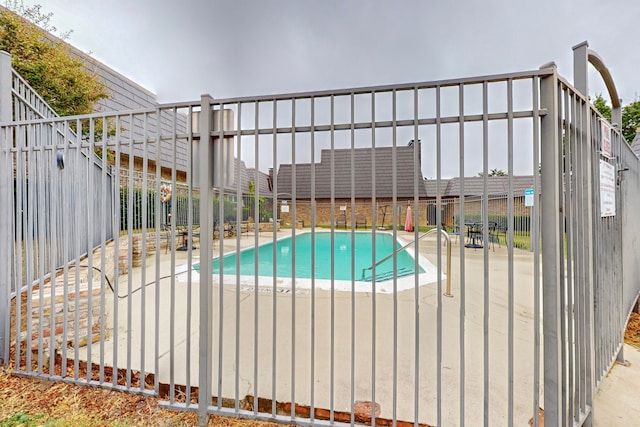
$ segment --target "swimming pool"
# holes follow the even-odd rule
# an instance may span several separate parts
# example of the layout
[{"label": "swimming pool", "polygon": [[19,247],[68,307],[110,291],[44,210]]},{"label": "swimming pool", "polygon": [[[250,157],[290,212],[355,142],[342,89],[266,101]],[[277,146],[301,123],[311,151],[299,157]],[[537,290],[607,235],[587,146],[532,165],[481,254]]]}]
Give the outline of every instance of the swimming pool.
[{"label": "swimming pool", "polygon": [[[293,262],[294,246],[292,237],[286,237],[260,245],[257,249],[258,255],[258,286],[272,286],[275,268],[278,287],[291,287],[295,271],[295,287],[310,288],[312,284],[319,289],[351,290],[354,283],[356,291],[371,291],[372,271],[368,269],[373,263],[373,232],[353,232],[355,246],[352,257],[352,233],[337,231],[333,232],[333,246],[331,232],[317,231],[313,236],[315,243],[315,270],[312,278],[312,232],[304,232],[297,234],[295,240],[295,270]],[[415,287],[415,253],[412,246],[397,253],[395,275],[392,257],[376,266],[376,290],[385,292],[396,276],[396,288]],[[255,266],[256,248],[251,247],[240,251],[225,254],[223,258],[223,275],[225,282],[233,283],[238,273],[243,284],[254,284],[256,275]],[[375,232],[375,259],[380,261],[407,243],[394,239],[392,233],[382,232]],[[435,282],[437,269],[423,257],[418,257],[418,274],[420,284]],[[220,271],[220,257],[212,260],[214,282],[219,281]],[[240,257],[240,271],[236,270],[236,256]],[[195,275],[199,272],[199,262],[193,265]],[[333,247],[333,273],[331,257]],[[274,263],[274,244],[276,257]]]}]

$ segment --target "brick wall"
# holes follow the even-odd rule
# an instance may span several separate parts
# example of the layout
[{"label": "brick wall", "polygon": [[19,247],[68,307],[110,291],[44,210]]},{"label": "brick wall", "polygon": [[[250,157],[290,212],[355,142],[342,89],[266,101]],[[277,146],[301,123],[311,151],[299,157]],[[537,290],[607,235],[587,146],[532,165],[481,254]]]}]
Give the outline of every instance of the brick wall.
[{"label": "brick wall", "polygon": [[[336,218],[344,213],[346,214],[347,228],[350,228],[352,217],[360,215],[364,215],[367,222],[367,229],[372,227],[373,210],[377,210],[377,215],[376,222],[377,226],[383,225],[383,213],[386,206],[386,213],[384,216],[384,226],[391,226],[393,218],[392,205],[392,200],[377,199],[377,209],[374,207],[369,199],[356,201],[354,210],[352,207],[350,199],[336,199],[333,211]],[[331,204],[329,200],[317,200],[314,205],[308,201],[296,201],[296,220],[304,222],[305,228],[311,225],[312,212],[315,208],[316,225],[321,226],[330,226],[332,209]],[[406,209],[409,204],[407,200],[402,201],[398,201],[396,207],[398,210],[396,217],[397,226],[403,226],[406,218]],[[419,216],[419,221],[420,225],[427,225],[426,201],[420,203]],[[288,202],[289,206],[289,213],[283,212],[280,207],[280,220],[286,224],[291,224],[292,218],[292,209],[291,202]],[[343,206],[345,210],[340,210]]]},{"label": "brick wall", "polygon": [[[51,308],[52,291],[50,287],[43,289],[42,296],[37,289],[32,298],[32,320],[31,347],[34,351],[39,348],[40,328],[42,324],[42,344],[44,350],[49,350],[53,339],[55,349],[60,349],[63,345],[65,324],[67,329],[66,340],[66,346],[86,346],[89,340],[93,343],[100,341],[101,299],[102,292],[99,283],[95,283],[96,288],[89,289],[89,283],[82,283],[77,293],[74,286],[69,286],[67,297],[67,311],[65,320],[63,289],[56,289],[55,298],[53,308],[54,314],[53,327],[51,323]],[[110,335],[113,326],[108,321],[110,317],[107,311],[103,318],[105,322],[104,326],[105,338]],[[22,332],[22,342],[26,341],[27,332],[25,328]],[[78,318],[78,329],[74,328],[76,317]],[[91,330],[89,330],[89,319],[91,319]],[[42,318],[39,316],[42,309]]]},{"label": "brick wall", "polygon": [[[89,258],[81,260],[79,266],[71,265],[67,268],[66,281],[64,270],[59,270],[53,280],[54,288],[51,279],[46,280],[43,287],[35,286],[32,291],[30,316],[29,317],[26,292],[21,299],[21,312],[20,339],[26,346],[27,336],[27,321],[31,321],[31,348],[34,352],[39,349],[41,339],[43,351],[49,351],[51,347],[59,350],[64,346],[86,346],[89,341],[93,343],[110,336],[113,328],[111,313],[113,293],[106,283],[102,288],[101,277],[103,270],[107,280],[113,283],[115,276],[129,269],[129,257],[128,236],[121,236],[117,252],[113,241],[105,245],[104,266],[102,264],[102,248],[95,249],[92,254],[92,265],[100,270],[89,268]],[[132,236],[131,254],[132,258],[131,267],[141,267],[142,247],[142,236],[138,234]],[[155,252],[155,233],[147,233],[147,257]],[[167,238],[161,238],[161,248],[165,248],[168,243]],[[176,236],[176,243],[181,245],[183,236]],[[107,301],[104,312],[101,311],[103,299]],[[101,320],[104,335],[101,336]],[[79,325],[76,330],[76,317]],[[65,307],[65,292],[67,302]]]},{"label": "brick wall", "polygon": [[[309,201],[299,199],[296,203],[296,220],[304,222],[305,227],[311,226],[312,211],[315,210],[316,226],[330,226],[332,209],[330,200],[316,200],[314,205]],[[342,214],[341,206],[346,208],[347,228],[350,228],[352,215],[364,215],[367,221],[367,227],[370,228],[372,224],[372,213],[375,209],[369,199],[357,199],[353,210],[351,204],[351,199],[336,199],[333,211],[336,218]],[[418,205],[418,225],[423,226],[436,226],[436,200],[421,200]],[[460,209],[458,198],[442,199],[441,204],[442,209],[441,214],[442,223],[447,226],[452,227]],[[391,226],[393,220],[392,199],[377,199],[377,213],[376,224],[381,227],[383,219],[383,213],[386,205],[386,215],[384,215],[384,226]],[[488,201],[489,215],[507,215],[508,205],[506,198],[495,198]],[[404,226],[407,208],[410,204],[414,210],[414,200],[397,200],[396,223],[398,227]],[[482,203],[480,197],[465,201],[465,216],[479,216],[482,212]],[[530,208],[524,206],[524,197],[514,197],[514,216],[530,216]],[[289,212],[282,212],[282,203],[280,209],[280,220],[286,224],[291,224],[292,218],[292,203],[288,201]]]}]

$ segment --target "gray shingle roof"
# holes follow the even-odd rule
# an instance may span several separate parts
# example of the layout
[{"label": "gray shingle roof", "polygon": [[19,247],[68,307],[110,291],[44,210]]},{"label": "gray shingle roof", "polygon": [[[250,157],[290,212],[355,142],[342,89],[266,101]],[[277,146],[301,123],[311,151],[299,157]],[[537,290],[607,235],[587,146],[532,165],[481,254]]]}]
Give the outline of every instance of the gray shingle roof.
[{"label": "gray shingle roof", "polygon": [[[258,179],[257,184],[255,175],[256,171],[254,168],[247,168],[244,161],[234,158],[235,165],[234,176],[234,182],[238,172],[238,166],[240,169],[241,192],[246,195],[249,191],[249,181],[254,181],[255,186],[259,191],[260,196],[271,197],[272,193],[269,188],[269,175],[258,170]],[[227,191],[228,193],[233,194],[236,192],[235,182]]]},{"label": "gray shingle roof", "polygon": [[[488,195],[503,195],[508,193],[509,185],[509,176],[494,176],[488,177],[487,184]],[[457,177],[446,180],[440,180],[440,195],[443,197],[460,197],[461,193],[461,178]],[[484,194],[484,182],[483,177],[464,177],[464,195],[469,196],[478,196]],[[534,176],[512,176],[512,186],[514,195],[524,195],[524,189],[533,188],[534,180]],[[436,180],[428,180],[424,182],[427,189],[428,197],[436,197],[438,194],[436,187]]]},{"label": "gray shingle roof", "polygon": [[[352,197],[351,182],[352,175],[351,160],[352,152],[354,157],[354,194],[356,198],[371,198],[373,194],[372,166],[374,161],[372,148],[334,150],[333,160],[334,198],[348,198]],[[296,197],[302,199],[311,198],[311,182],[312,168],[315,168],[315,198],[331,198],[331,150],[321,150],[321,163],[311,164],[295,164]],[[396,151],[396,195],[403,198],[414,197],[414,146],[397,146]],[[376,169],[375,190],[376,197],[392,197],[393,193],[392,164],[392,147],[377,147],[375,151],[375,165]],[[284,164],[279,167],[277,178],[277,193],[282,194],[292,194],[292,178],[293,168],[291,164]],[[420,166],[419,147],[417,148],[418,160],[415,172],[418,176],[418,184],[417,193],[419,197],[425,197],[426,193]]]},{"label": "gray shingle roof", "polygon": [[[258,170],[258,177],[256,182],[256,168],[246,168],[247,182],[247,190],[248,188],[248,181],[250,180],[254,182],[255,187],[255,191],[262,197],[271,197],[272,193],[269,186],[269,176],[268,174]],[[244,190],[244,184],[243,187]]]}]

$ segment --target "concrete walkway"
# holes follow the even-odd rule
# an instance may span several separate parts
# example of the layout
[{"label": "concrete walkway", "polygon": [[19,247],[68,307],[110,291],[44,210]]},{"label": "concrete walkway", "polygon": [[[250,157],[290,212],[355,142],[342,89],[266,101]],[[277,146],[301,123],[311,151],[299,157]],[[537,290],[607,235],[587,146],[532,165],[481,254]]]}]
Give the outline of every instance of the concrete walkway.
[{"label": "concrete walkway", "polygon": [[603,427],[614,426],[640,426],[640,350],[625,343],[624,350],[625,365],[616,363],[601,383],[595,397],[594,411],[595,425]]},{"label": "concrete walkway", "polygon": [[[454,242],[452,254],[452,299],[442,296],[446,282],[428,284],[395,294],[382,294],[283,289],[276,281],[275,289],[238,286],[235,282],[214,286],[213,317],[213,395],[240,399],[251,395],[308,405],[350,412],[351,401],[374,401],[380,404],[380,417],[413,420],[417,411],[420,422],[435,425],[440,415],[442,425],[460,424],[460,402],[463,397],[466,425],[477,425],[484,417],[487,404],[489,425],[508,424],[509,353],[508,252],[503,246],[487,251],[487,274],[484,249],[464,249],[464,270],[460,268],[460,245]],[[119,297],[113,335],[104,346],[107,361],[117,346],[118,366],[151,372],[158,370],[160,382],[198,385],[199,299],[198,284],[177,280],[174,273],[188,263],[186,251],[160,255],[160,285],[153,284],[142,288],[141,283],[152,283],[157,275],[154,257],[148,258],[145,265],[118,279]],[[513,326],[514,330],[513,383],[514,425],[527,425],[531,417],[535,393],[534,378],[533,265],[532,254],[514,249]],[[595,414],[597,426],[630,425],[629,417],[639,415],[634,410],[621,408],[620,393],[640,401],[640,392],[633,395],[626,388],[632,378],[640,385],[640,356],[635,349],[627,349],[625,355],[632,367],[615,366],[598,391]],[[436,266],[438,261],[435,237],[421,240],[419,252]],[[254,246],[254,235],[240,238],[240,247]],[[236,238],[225,240],[225,252],[235,248]],[[264,233],[257,239],[261,242],[272,240],[272,233]],[[444,246],[441,253],[443,272],[446,264]],[[397,233],[409,240],[413,234]],[[615,424],[622,415],[625,424]],[[96,346],[92,358],[99,357]],[[418,381],[418,394],[413,392]],[[485,350],[490,357],[484,361]]]}]

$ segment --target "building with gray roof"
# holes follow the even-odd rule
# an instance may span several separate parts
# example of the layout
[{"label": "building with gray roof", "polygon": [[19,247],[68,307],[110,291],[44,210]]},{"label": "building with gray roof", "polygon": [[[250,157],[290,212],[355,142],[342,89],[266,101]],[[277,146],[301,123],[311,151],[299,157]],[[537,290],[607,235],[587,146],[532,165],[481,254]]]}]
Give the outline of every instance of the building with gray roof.
[{"label": "building with gray roof", "polygon": [[[474,177],[457,177],[449,179],[441,179],[439,183],[432,179],[424,181],[428,197],[433,198],[439,196],[446,198],[459,198],[462,194],[462,189],[464,189],[464,197],[485,195],[484,188],[484,178],[479,176]],[[489,176],[487,179],[487,194],[490,196],[504,196],[508,194],[509,190],[509,176]],[[534,177],[530,175],[528,176],[511,176],[512,188],[514,196],[518,196],[523,195],[525,189],[533,188],[534,184]]]},{"label": "building with gray roof", "polygon": [[[353,196],[357,199],[371,199],[374,195],[374,182],[376,198],[390,199],[393,195],[392,147],[376,147],[378,148],[339,149],[335,149],[332,162],[331,150],[322,150],[320,164],[295,164],[295,191],[297,199],[312,199],[311,176],[315,172],[315,199],[330,199],[332,196],[331,179],[333,175],[333,197],[337,199],[349,199]],[[418,167],[414,175],[414,148],[410,146],[399,146],[395,148],[396,164],[396,197],[400,199],[425,198],[427,194],[424,184],[418,155]],[[277,179],[278,193],[289,195],[293,193],[293,164],[282,164],[278,170]],[[415,174],[418,174],[418,185],[415,186]],[[352,169],[352,152],[356,168]],[[351,185],[352,172],[354,181],[353,190]],[[375,163],[375,177],[371,174]]]}]

